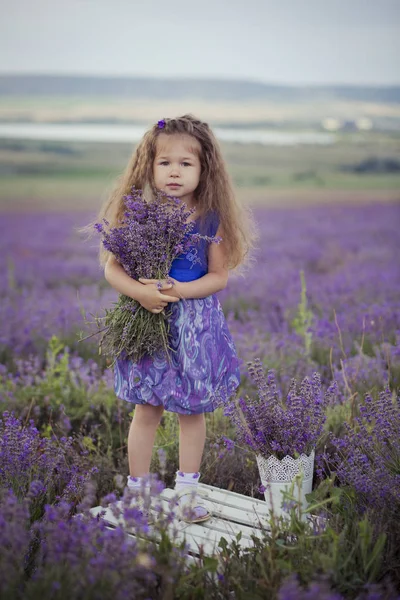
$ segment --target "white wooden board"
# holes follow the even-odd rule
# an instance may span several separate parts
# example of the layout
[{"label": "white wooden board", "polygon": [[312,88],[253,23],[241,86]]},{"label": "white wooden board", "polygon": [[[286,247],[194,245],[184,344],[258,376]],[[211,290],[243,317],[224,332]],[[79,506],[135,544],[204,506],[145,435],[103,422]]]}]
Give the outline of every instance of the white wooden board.
[{"label": "white wooden board", "polygon": [[[219,549],[218,544],[223,536],[229,543],[234,540],[240,531],[242,537],[239,543],[242,548],[252,547],[253,543],[252,536],[261,538],[265,535],[261,528],[267,529],[268,521],[268,513],[265,502],[247,497],[236,493],[199,483],[198,494],[207,500],[211,507],[213,516],[206,522],[195,524],[189,524],[177,519],[170,525],[170,532],[178,543],[185,540],[189,547],[189,554],[195,557],[199,554],[201,547],[206,555],[210,556],[218,553]],[[103,520],[112,527],[125,524],[118,522],[110,508],[94,507],[90,512],[95,516],[103,512]],[[168,510],[170,500],[174,497],[175,493],[173,489],[165,488],[161,494],[162,503],[164,510]],[[127,534],[134,535],[133,531],[126,527]]]}]

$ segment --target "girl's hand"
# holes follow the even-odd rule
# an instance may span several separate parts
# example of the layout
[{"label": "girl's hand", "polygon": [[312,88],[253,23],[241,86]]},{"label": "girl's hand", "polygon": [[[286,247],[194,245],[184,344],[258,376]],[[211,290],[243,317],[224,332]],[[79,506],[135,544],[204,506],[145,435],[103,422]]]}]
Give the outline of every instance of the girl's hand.
[{"label": "girl's hand", "polygon": [[146,285],[152,284],[156,284],[160,290],[167,289],[169,290],[163,295],[167,294],[168,296],[173,297],[177,299],[183,299],[184,297],[181,288],[181,283],[171,277],[166,278],[168,279],[163,279],[159,280],[155,279],[151,279],[139,278],[140,282]]},{"label": "girl's hand", "polygon": [[140,295],[137,299],[141,305],[149,311],[156,314],[162,312],[169,302],[176,302],[180,300],[176,296],[160,293],[164,290],[170,290],[173,285],[162,280],[148,280],[140,278],[140,283],[144,284]]}]

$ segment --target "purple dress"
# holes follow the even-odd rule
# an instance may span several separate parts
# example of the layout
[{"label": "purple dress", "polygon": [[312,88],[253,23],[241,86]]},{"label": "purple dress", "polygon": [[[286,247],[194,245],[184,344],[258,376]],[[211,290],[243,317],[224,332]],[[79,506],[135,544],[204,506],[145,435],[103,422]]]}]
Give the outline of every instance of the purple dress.
[{"label": "purple dress", "polygon": [[[239,359],[221,307],[217,296],[213,294],[204,298],[194,299],[185,299],[171,304],[172,312],[170,319],[170,343],[173,350],[170,361],[161,350],[153,356],[146,356],[136,363],[126,359],[117,359],[114,369],[116,396],[133,404],[150,404],[156,406],[163,406],[166,410],[183,414],[196,414],[210,412],[225,402],[234,394],[240,383]],[[174,260],[169,275],[179,281],[192,281],[207,274],[207,254],[208,244],[203,239],[187,253]],[[214,214],[209,214],[206,219],[203,231],[206,235],[214,236],[218,228],[219,218]],[[199,231],[199,221],[195,221],[193,232]]]}]

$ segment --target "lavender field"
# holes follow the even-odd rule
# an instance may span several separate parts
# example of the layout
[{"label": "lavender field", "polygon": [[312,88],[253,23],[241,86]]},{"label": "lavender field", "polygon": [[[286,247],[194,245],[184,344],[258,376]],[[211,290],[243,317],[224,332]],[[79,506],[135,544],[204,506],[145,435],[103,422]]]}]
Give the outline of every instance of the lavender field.
[{"label": "lavender field", "polygon": [[[337,383],[336,402],[327,408],[325,431],[317,447],[313,498],[327,524],[311,534],[300,522],[292,523],[298,542],[293,544],[280,531],[245,553],[225,548],[224,572],[213,578],[214,562],[188,572],[183,561],[184,550],[156,549],[148,555],[151,569],[140,560],[144,549],[126,544],[120,536],[89,520],[85,525],[70,515],[121,494],[121,480],[128,472],[126,441],[132,410],[113,395],[113,375],[104,356],[99,356],[95,337],[79,342],[79,332],[92,332],[82,316],[99,315],[117,299],[117,293],[108,287],[97,261],[98,239],[85,241],[77,230],[94,216],[78,212],[1,215],[0,398],[2,417],[0,421],[0,522],[6,542],[0,550],[0,592],[19,598],[63,598],[63,585],[71,585],[69,598],[81,597],[82,590],[92,589],[90,598],[266,598],[288,599],[396,598],[400,583],[400,260],[400,203],[361,204],[286,209],[257,209],[256,216],[260,236],[254,259],[244,276],[232,276],[226,289],[219,296],[243,365],[240,394],[253,393],[246,362],[259,356],[266,369],[273,369],[283,396],[292,380],[320,373],[325,390],[334,379]],[[207,416],[208,434],[201,481],[261,498],[255,455],[234,444],[236,431],[220,410]],[[177,424],[174,416],[166,414],[158,432],[152,467],[171,486],[178,463]],[[170,576],[176,585],[173,597],[164,594]]]}]

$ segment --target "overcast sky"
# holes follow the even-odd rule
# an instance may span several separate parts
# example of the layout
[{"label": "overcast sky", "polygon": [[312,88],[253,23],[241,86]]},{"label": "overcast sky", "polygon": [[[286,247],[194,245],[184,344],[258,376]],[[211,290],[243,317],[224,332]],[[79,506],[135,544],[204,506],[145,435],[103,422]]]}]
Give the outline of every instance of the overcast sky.
[{"label": "overcast sky", "polygon": [[387,84],[400,83],[400,0],[104,0],[0,0],[0,73],[32,73],[215,77],[248,79],[274,83],[330,83]]}]

